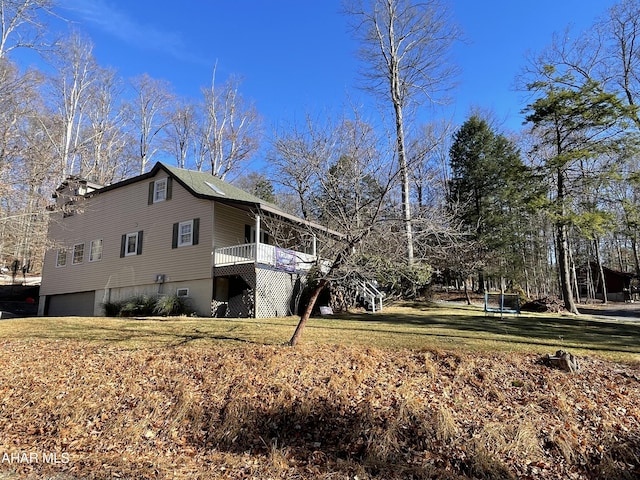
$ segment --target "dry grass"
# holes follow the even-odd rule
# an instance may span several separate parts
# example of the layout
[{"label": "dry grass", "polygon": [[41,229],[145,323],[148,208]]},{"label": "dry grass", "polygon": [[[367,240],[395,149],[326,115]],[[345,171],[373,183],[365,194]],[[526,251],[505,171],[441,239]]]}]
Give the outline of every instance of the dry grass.
[{"label": "dry grass", "polygon": [[[640,477],[640,372],[637,364],[614,363],[604,357],[615,353],[632,360],[634,345],[603,343],[594,332],[585,332],[586,345],[606,347],[582,358],[582,372],[574,375],[550,369],[538,363],[539,354],[506,349],[507,341],[497,334],[485,339],[486,332],[474,332],[473,314],[459,312],[448,321],[407,308],[404,320],[314,320],[305,334],[303,345],[294,349],[280,345],[292,331],[293,319],[262,321],[63,319],[31,319],[0,323],[0,455],[35,455],[36,462],[0,461],[0,478],[75,478],[328,479],[467,479],[554,478],[631,479]],[[531,337],[526,344],[550,353],[555,347],[548,339]],[[437,343],[445,331],[461,344]],[[508,336],[524,339],[512,324]],[[57,465],[45,461],[56,453]]]},{"label": "dry grass", "polygon": [[[308,345],[327,345],[373,346],[396,349],[454,349],[484,352],[497,351],[512,353],[552,353],[561,348],[581,356],[592,355],[619,362],[637,362],[640,354],[640,322],[604,320],[586,315],[578,317],[549,314],[524,314],[517,316],[493,317],[484,315],[481,308],[460,306],[450,307],[425,304],[406,304],[388,308],[379,314],[354,313],[338,316],[312,319],[305,330],[302,342]],[[142,348],[168,346],[191,343],[206,345],[220,343],[281,345],[288,341],[297,323],[297,318],[257,319],[197,319],[185,317],[171,318],[131,319],[62,317],[46,317],[14,320],[10,322],[0,322],[0,338],[34,340],[74,339],[112,345],[117,344],[124,348]]]}]

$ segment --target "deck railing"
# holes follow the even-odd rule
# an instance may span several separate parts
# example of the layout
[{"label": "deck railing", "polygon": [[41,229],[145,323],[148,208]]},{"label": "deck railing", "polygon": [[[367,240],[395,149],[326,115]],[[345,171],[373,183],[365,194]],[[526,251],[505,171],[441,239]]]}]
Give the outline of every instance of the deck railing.
[{"label": "deck railing", "polygon": [[249,263],[257,263],[272,266],[286,270],[295,271],[299,270],[306,271],[310,269],[315,263],[316,257],[310,254],[282,248],[276,247],[272,245],[251,243],[226,247],[216,248],[214,259],[215,266],[224,266]]}]

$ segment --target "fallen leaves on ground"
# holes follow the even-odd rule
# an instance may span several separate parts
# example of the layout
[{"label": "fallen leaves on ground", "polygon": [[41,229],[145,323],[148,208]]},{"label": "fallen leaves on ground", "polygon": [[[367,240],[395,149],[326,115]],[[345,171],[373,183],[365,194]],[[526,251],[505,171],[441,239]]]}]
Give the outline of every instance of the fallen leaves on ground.
[{"label": "fallen leaves on ground", "polygon": [[535,355],[462,353],[450,351],[385,350],[372,348],[304,345],[296,348],[254,345],[185,345],[167,348],[126,350],[118,347],[71,341],[7,341],[0,343],[0,478],[85,478],[320,479],[339,478],[362,479],[610,479],[640,478],[640,368],[636,365],[620,365],[593,358],[581,358],[581,372],[572,374],[542,366]]}]

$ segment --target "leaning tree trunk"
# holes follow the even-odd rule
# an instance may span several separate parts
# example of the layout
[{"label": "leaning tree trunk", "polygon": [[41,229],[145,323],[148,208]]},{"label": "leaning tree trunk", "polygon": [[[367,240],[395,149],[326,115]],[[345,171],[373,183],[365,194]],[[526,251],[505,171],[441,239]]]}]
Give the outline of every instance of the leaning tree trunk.
[{"label": "leaning tree trunk", "polygon": [[307,322],[311,315],[317,299],[321,292],[329,283],[327,279],[320,279],[318,284],[312,292],[309,302],[300,320],[292,337],[289,342],[289,346],[296,346],[300,338],[305,327]]}]

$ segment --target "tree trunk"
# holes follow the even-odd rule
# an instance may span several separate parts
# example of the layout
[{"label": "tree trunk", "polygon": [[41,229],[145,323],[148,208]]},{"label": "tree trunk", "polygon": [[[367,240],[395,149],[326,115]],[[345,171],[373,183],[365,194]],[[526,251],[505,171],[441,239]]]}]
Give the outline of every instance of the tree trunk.
[{"label": "tree trunk", "polygon": [[561,291],[564,303],[565,309],[571,313],[575,314],[579,313],[575,302],[571,285],[571,276],[569,260],[569,251],[566,225],[560,222],[557,226],[557,248],[558,266],[560,278]]},{"label": "tree trunk", "polygon": [[525,253],[525,249],[523,247],[522,252],[523,266],[524,270],[525,280],[525,293],[527,298],[531,298],[531,290],[529,274],[529,270],[527,266],[527,261]]},{"label": "tree trunk", "polygon": [[580,289],[578,283],[578,279],[577,275],[575,262],[573,257],[573,253],[570,246],[568,246],[570,270],[571,274],[571,282],[573,290],[573,298],[579,303],[581,302]]},{"label": "tree trunk", "polygon": [[632,245],[633,254],[635,266],[636,274],[640,276],[640,256],[638,252],[637,239],[636,235],[634,234],[631,239]]},{"label": "tree trunk", "polygon": [[565,200],[564,173],[562,168],[557,168],[557,197],[556,201],[558,206],[559,219],[555,223],[556,231],[557,259],[560,281],[561,292],[564,303],[565,309],[571,313],[575,314],[579,313],[574,299],[571,278],[570,261],[569,257],[570,253],[568,241],[568,235],[567,226],[565,222]]},{"label": "tree trunk", "polygon": [[409,266],[413,265],[414,261],[413,234],[410,201],[410,188],[408,166],[406,158],[402,108],[394,96],[394,108],[396,119],[396,133],[397,149],[402,185],[402,193],[401,197],[403,214],[403,220],[405,229],[407,262]]},{"label": "tree trunk", "polygon": [[596,297],[596,288],[594,284],[593,279],[591,266],[592,265],[588,264],[585,270],[587,286],[587,299],[586,303],[590,303],[590,300],[594,300]]},{"label": "tree trunk", "polygon": [[467,284],[468,283],[467,279],[464,279],[463,283],[464,285],[464,291],[467,302],[467,305],[472,305],[472,303],[469,291]]},{"label": "tree trunk", "polygon": [[310,317],[318,297],[322,290],[327,286],[329,282],[325,279],[321,279],[316,287],[312,293],[305,311],[301,317],[299,322],[294,333],[289,342],[289,346],[296,346],[300,338],[308,320]]},{"label": "tree trunk", "polygon": [[478,280],[477,293],[484,294],[485,290],[485,279],[484,270],[479,268],[478,273]]},{"label": "tree trunk", "polygon": [[614,237],[616,253],[618,264],[618,270],[621,271],[625,271],[625,265],[623,261],[622,255],[621,242],[618,236],[614,234]]},{"label": "tree trunk", "polygon": [[597,262],[599,277],[602,287],[603,296],[602,303],[604,304],[608,304],[608,297],[607,290],[602,262],[599,245],[597,236],[594,241],[596,262]]}]

